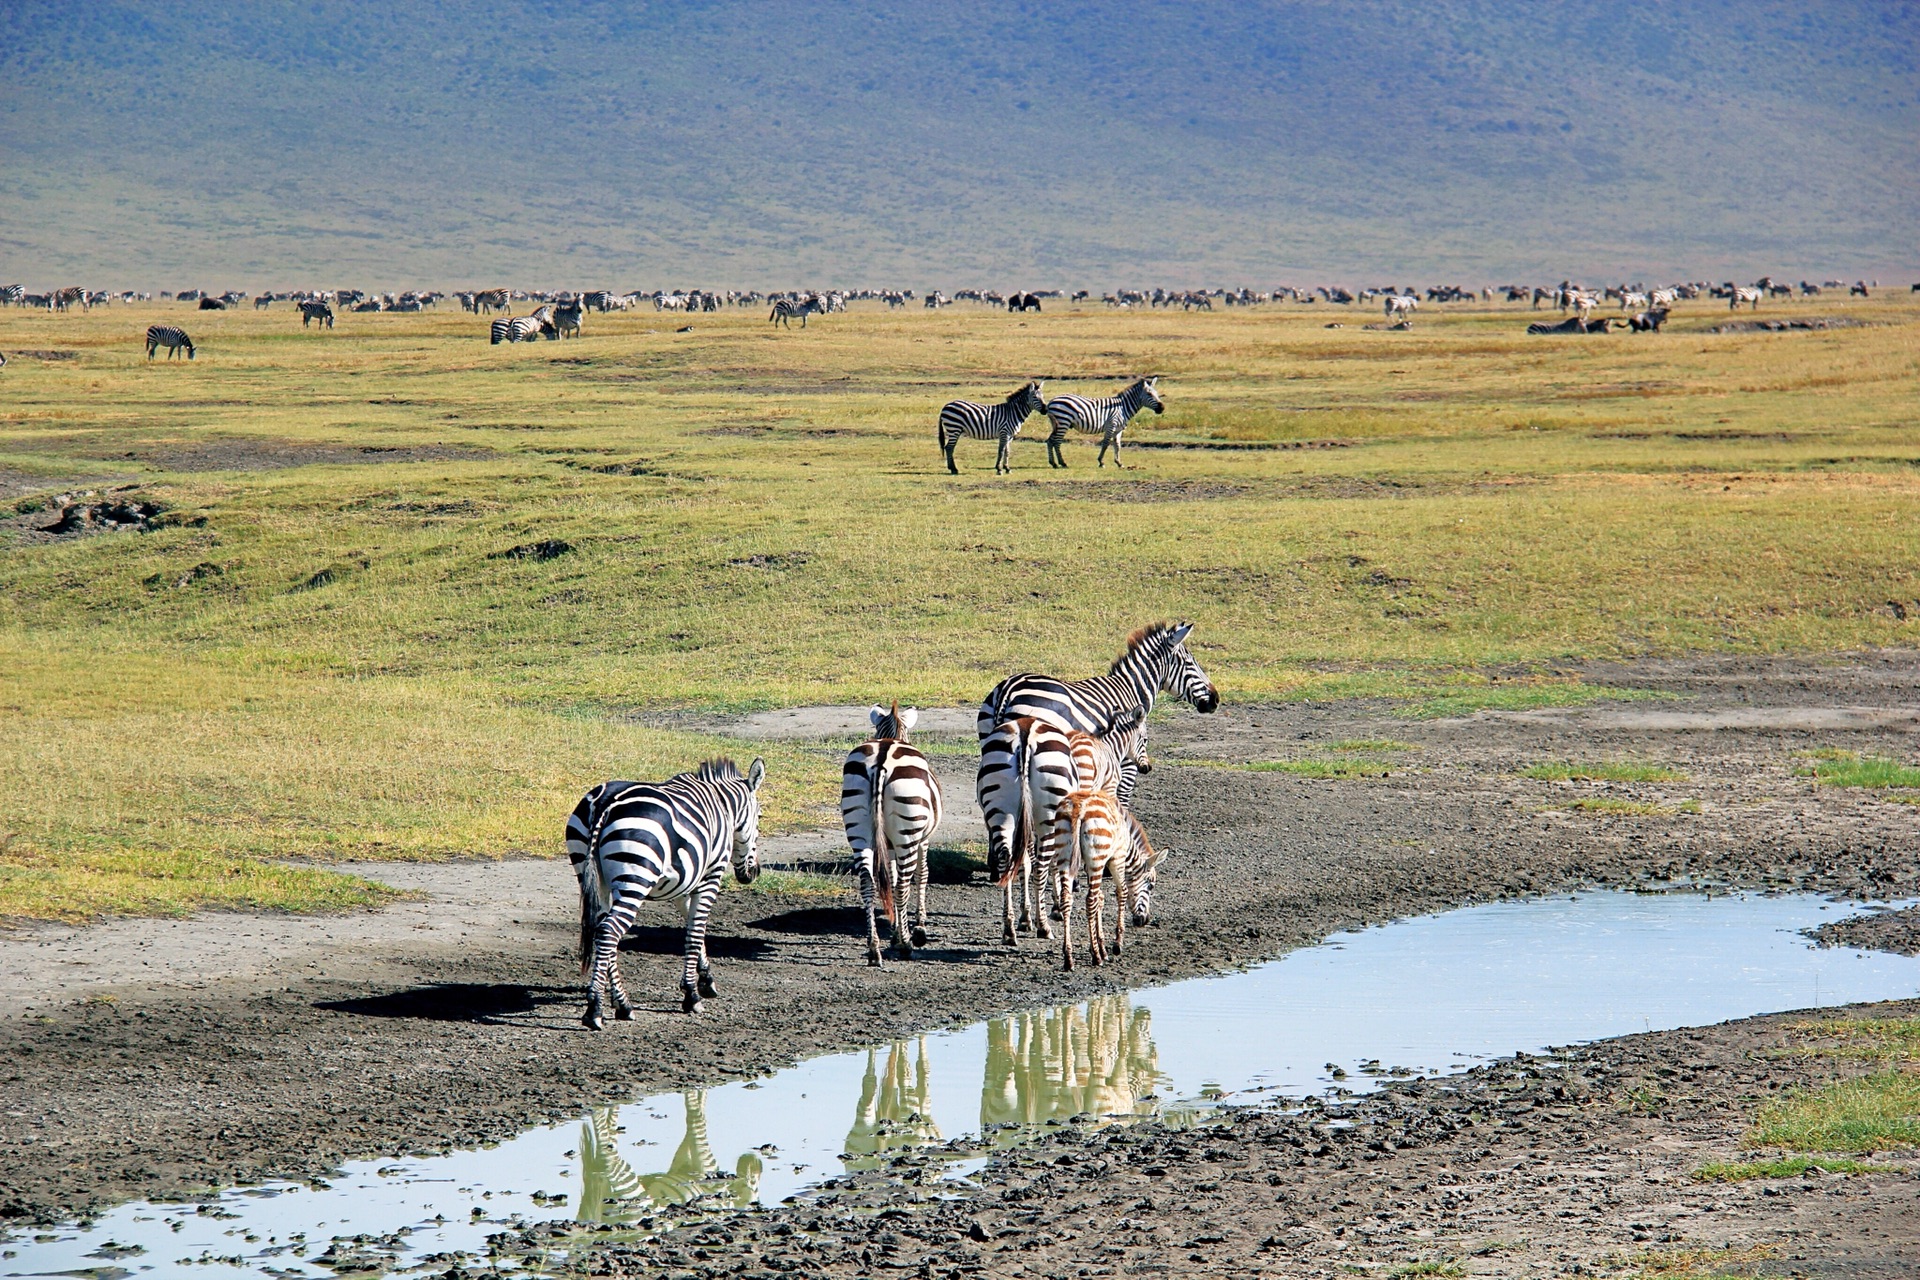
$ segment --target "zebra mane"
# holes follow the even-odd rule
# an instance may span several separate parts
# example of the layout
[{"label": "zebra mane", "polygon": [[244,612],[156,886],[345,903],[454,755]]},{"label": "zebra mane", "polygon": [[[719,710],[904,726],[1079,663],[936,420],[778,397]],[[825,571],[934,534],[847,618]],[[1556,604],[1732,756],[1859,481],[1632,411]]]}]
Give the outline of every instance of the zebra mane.
[{"label": "zebra mane", "polygon": [[1115,659],[1109,669],[1109,674],[1117,672],[1131,658],[1143,650],[1158,650],[1161,646],[1162,638],[1177,629],[1177,624],[1165,621],[1159,621],[1137,629],[1126,640],[1126,650]]},{"label": "zebra mane", "polygon": [[736,764],[731,758],[716,758],[702,762],[694,772],[695,776],[703,780],[720,782],[741,781],[745,778]]}]

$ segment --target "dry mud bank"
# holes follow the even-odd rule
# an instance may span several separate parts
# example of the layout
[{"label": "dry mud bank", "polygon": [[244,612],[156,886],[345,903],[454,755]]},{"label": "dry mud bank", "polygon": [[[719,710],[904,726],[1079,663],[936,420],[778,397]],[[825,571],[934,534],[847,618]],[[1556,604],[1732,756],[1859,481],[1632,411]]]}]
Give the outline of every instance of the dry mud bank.
[{"label": "dry mud bank", "polygon": [[[67,1217],[108,1202],[257,1178],[318,1176],[343,1159],[478,1144],[630,1094],[757,1074],[803,1057],[1002,1013],[1259,960],[1348,927],[1485,900],[1586,885],[1631,886],[1661,881],[1808,888],[1873,899],[1920,893],[1920,809],[1808,783],[1795,752],[1834,747],[1911,757],[1920,701],[1910,655],[1832,662],[1655,663],[1596,674],[1677,695],[1671,700],[1418,723],[1393,718],[1386,707],[1352,704],[1230,708],[1211,718],[1180,710],[1154,739],[1162,765],[1144,783],[1140,807],[1160,843],[1174,849],[1157,896],[1158,926],[1138,932],[1121,966],[1063,974],[1051,948],[1000,946],[997,896],[978,884],[935,888],[931,944],[916,961],[871,972],[861,962],[857,912],[836,904],[726,894],[711,941],[721,995],[698,1020],[675,1013],[678,930],[665,912],[648,913],[624,957],[640,1016],[597,1035],[580,1030],[571,902],[563,890],[533,897],[524,874],[502,879],[527,901],[495,904],[458,938],[407,927],[367,932],[285,967],[255,966],[234,979],[211,972],[194,991],[129,983],[107,994],[0,1018],[0,1215],[20,1220]],[[1285,758],[1355,739],[1395,739],[1388,776],[1329,781],[1179,762]],[[1532,762],[1618,758],[1660,761],[1683,779],[1629,784],[1546,782],[1518,775]],[[949,788],[970,791],[970,760],[939,757]],[[1624,800],[1633,810],[1573,807],[1581,799]]]}]

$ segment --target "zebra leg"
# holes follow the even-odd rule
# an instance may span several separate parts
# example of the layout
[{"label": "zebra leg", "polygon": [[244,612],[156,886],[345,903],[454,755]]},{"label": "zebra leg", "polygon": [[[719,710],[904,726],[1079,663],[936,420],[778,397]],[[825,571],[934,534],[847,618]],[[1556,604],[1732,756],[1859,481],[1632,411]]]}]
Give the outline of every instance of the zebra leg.
[{"label": "zebra leg", "polygon": [[901,873],[902,856],[895,856],[888,859],[884,872],[888,876],[895,912],[891,927],[891,942],[899,958],[905,960],[912,959],[912,948],[906,920],[909,904],[902,892],[903,886],[910,889]]},{"label": "zebra leg", "polygon": [[942,446],[945,457],[947,468],[951,474],[958,475],[954,454],[957,443],[957,437],[942,442]]},{"label": "zebra leg", "polygon": [[865,850],[860,854],[857,870],[867,927],[867,955],[869,966],[882,967],[881,946],[877,930],[873,860],[871,850]]},{"label": "zebra leg", "polygon": [[700,1012],[703,998],[716,995],[705,950],[705,935],[709,916],[720,887],[718,877],[703,882],[689,895],[688,918],[684,948],[683,971],[680,985],[683,997],[683,1012],[691,1014]]},{"label": "zebra leg", "polygon": [[1011,948],[1017,945],[1014,911],[1015,890],[1014,885],[1015,878],[1022,870],[1016,867],[1010,874],[1003,887],[1003,944]]},{"label": "zebra leg", "polygon": [[[1075,968],[1073,949],[1073,932],[1071,922],[1071,906],[1070,889],[1065,885],[1064,865],[1060,870],[1054,873],[1060,880],[1057,889],[1061,896],[1062,946],[1063,970],[1070,971]],[[1070,853],[1068,858],[1060,860],[1064,863],[1071,860]]]},{"label": "zebra leg", "polygon": [[997,447],[995,474],[1011,474],[1010,455],[1011,435],[1003,434],[999,438]]},{"label": "zebra leg", "polygon": [[913,944],[917,947],[926,946],[928,938],[926,930],[927,912],[926,900],[930,869],[930,846],[923,844],[918,848],[915,881],[916,900],[915,920],[911,935]]},{"label": "zebra leg", "polygon": [[597,1031],[605,1026],[604,997],[607,988],[611,983],[619,993],[618,1000],[624,1004],[625,996],[618,986],[618,944],[624,937],[637,909],[637,900],[622,901],[616,898],[614,906],[602,915],[599,920],[587,996],[587,1006],[582,1019],[584,1026]]},{"label": "zebra leg", "polygon": [[1127,919],[1131,897],[1128,861],[1130,838],[1128,834],[1126,843],[1122,845],[1123,853],[1116,863],[1115,871],[1116,899],[1116,920],[1113,956],[1117,959],[1123,951]]},{"label": "zebra leg", "polygon": [[1097,966],[1104,965],[1106,958],[1103,917],[1104,913],[1104,897],[1102,867],[1097,857],[1090,857],[1087,875],[1086,904],[1090,950],[1093,964]]}]

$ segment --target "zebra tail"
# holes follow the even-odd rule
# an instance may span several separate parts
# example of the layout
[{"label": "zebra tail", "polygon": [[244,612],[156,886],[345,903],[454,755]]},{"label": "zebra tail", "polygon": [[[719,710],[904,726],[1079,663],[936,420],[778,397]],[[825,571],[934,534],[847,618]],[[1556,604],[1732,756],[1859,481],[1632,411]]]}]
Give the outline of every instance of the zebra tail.
[{"label": "zebra tail", "polygon": [[585,976],[590,972],[597,939],[599,921],[611,908],[611,892],[597,852],[604,814],[595,823],[589,841],[588,854],[580,869],[581,916],[580,921],[580,953],[581,975]]},{"label": "zebra tail", "polygon": [[872,776],[872,794],[873,846],[876,882],[882,910],[890,924],[896,923],[896,911],[891,874],[892,853],[888,845],[883,800],[885,781],[884,751]]}]

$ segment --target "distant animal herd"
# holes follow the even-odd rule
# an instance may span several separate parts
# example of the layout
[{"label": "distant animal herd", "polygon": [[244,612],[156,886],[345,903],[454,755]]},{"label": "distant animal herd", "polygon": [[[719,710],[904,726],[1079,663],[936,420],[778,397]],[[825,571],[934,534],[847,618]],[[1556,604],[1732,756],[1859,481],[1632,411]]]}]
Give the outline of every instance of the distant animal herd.
[{"label": "distant animal herd", "polygon": [[[1169,851],[1155,849],[1132,806],[1137,777],[1152,768],[1145,747],[1145,719],[1162,692],[1207,713],[1217,710],[1220,696],[1187,647],[1193,624],[1160,622],[1134,631],[1106,674],[1072,681],[1030,672],[1008,676],[987,695],[977,712],[976,792],[988,836],[987,872],[1001,899],[1004,944],[1014,946],[1022,930],[1050,940],[1054,918],[1060,921],[1062,965],[1075,968],[1075,890],[1084,878],[1087,949],[1096,966],[1122,954],[1127,928],[1151,923],[1154,881]],[[581,975],[588,980],[583,1023],[594,1030],[634,1014],[618,965],[618,949],[646,900],[684,901],[686,922],[679,987],[682,1011],[696,1014],[717,991],[706,946],[708,922],[726,874],[748,884],[758,877],[759,794],[767,773],[759,758],[745,771],[723,758],[660,782],[606,781],[588,790],[565,821],[564,841],[579,885]],[[932,842],[944,815],[941,786],[931,760],[909,740],[918,712],[895,705],[868,711],[874,734],[847,754],[842,767],[841,814],[865,913],[865,954],[868,965],[882,966],[881,917],[896,955],[905,960],[928,943],[926,901]],[[1116,919],[1110,947],[1105,932],[1105,883],[1115,887]]]}]

